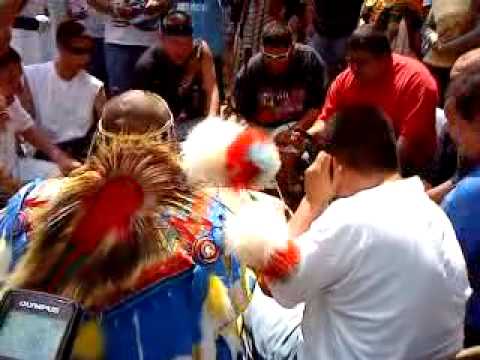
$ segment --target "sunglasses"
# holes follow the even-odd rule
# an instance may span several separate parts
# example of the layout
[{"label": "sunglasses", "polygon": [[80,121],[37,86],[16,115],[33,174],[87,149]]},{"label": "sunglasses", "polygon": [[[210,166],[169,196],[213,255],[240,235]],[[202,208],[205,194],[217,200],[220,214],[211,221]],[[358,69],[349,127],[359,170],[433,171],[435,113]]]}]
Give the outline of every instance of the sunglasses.
[{"label": "sunglasses", "polygon": [[263,49],[262,48],[262,53],[267,59],[272,60],[282,60],[287,59],[290,53],[290,50],[287,50],[286,52],[278,54],[274,54],[267,52]]}]

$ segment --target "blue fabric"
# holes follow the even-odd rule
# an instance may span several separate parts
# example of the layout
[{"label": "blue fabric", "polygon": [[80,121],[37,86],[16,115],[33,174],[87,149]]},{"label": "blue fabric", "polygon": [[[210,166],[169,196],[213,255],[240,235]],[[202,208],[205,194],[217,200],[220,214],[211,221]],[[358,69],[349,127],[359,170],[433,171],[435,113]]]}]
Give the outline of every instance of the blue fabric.
[{"label": "blue fabric", "polygon": [[25,218],[22,214],[23,207],[25,199],[30,193],[42,180],[36,180],[27,184],[10,199],[7,205],[0,214],[0,237],[6,241],[7,245],[12,251],[12,260],[10,266],[11,271],[15,265],[23,254],[25,253],[28,241]]},{"label": "blue fabric", "polygon": [[[206,214],[202,214],[213,226],[195,235],[197,239],[209,239],[217,246],[220,255],[216,261],[210,264],[198,262],[188,270],[176,276],[162,280],[128,297],[113,307],[101,313],[99,318],[105,340],[105,359],[146,360],[171,360],[181,356],[191,357],[194,347],[202,343],[202,313],[209,288],[210,275],[218,276],[227,288],[239,283],[242,273],[240,262],[232,256],[225,255],[225,242],[223,229],[227,208],[214,198],[207,205]],[[12,267],[25,252],[28,241],[27,227],[22,216],[25,199],[31,191],[41,183],[40,179],[27,185],[11,198],[7,206],[0,214],[0,232],[13,252]],[[227,342],[219,335],[216,340],[217,352],[216,360],[233,360]]]},{"label": "blue fabric", "polygon": [[189,13],[192,17],[192,21],[194,33],[194,38],[200,38],[206,41],[210,48],[214,56],[222,56],[225,47],[224,40],[224,31],[223,8],[220,0],[193,0],[187,1],[181,0],[177,0],[176,5],[177,9]]},{"label": "blue fabric", "polygon": [[[161,281],[127,299],[110,310],[104,312],[102,316],[102,326],[106,339],[106,359],[159,360],[169,360],[179,356],[191,356],[193,346],[198,345],[202,340],[201,325],[201,319],[204,302],[208,293],[209,277],[213,274],[220,277],[226,286],[230,288],[234,282],[240,279],[239,261],[235,259],[230,259],[232,264],[228,270],[222,255],[218,260],[211,264],[197,264],[188,271],[176,277]],[[204,235],[213,241],[223,256],[224,248],[224,242],[223,223],[225,219],[226,208],[219,202],[215,200],[209,204],[207,212],[207,219],[214,225],[208,234],[197,234],[201,239]],[[217,360],[233,360],[227,344],[220,336],[217,340]]]},{"label": "blue fabric", "polygon": [[[192,287],[194,273],[193,269],[177,277],[160,282],[128,299],[109,311],[104,312],[102,319],[102,327],[105,333],[106,359],[125,359],[138,360],[143,359],[168,360],[182,355],[191,357],[193,344],[197,344],[200,340],[200,333],[199,329],[202,301],[198,301],[200,294],[196,293]],[[192,327],[192,323],[198,325]]]},{"label": "blue fabric", "polygon": [[471,285],[474,292],[467,305],[466,324],[480,332],[480,167],[477,167],[468,173],[459,181],[455,188],[447,195],[442,204],[442,207],[450,219],[455,229],[456,234],[463,251],[467,265]]},{"label": "blue fabric", "polygon": [[105,51],[105,58],[108,86],[108,93],[112,96],[117,95],[126,91],[132,87],[134,79],[133,78],[133,70],[138,60],[148,47],[141,46],[121,45],[117,44],[105,43],[104,47]]}]

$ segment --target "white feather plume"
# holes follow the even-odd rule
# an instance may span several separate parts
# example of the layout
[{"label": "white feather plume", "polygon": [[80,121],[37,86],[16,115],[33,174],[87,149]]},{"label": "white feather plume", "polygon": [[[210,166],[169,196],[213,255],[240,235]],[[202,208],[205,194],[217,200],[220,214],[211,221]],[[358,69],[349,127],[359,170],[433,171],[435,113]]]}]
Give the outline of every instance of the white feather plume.
[{"label": "white feather plume", "polygon": [[208,183],[221,186],[224,185],[227,178],[226,167],[226,153],[229,146],[244,130],[245,126],[233,121],[225,120],[219,117],[208,117],[200,123],[194,128],[182,145],[183,159],[183,167],[190,181]]},{"label": "white feather plume", "polygon": [[272,253],[277,250],[286,249],[288,245],[288,226],[283,209],[271,202],[257,201],[241,206],[237,212],[228,216],[225,225],[225,231],[227,251],[236,255],[245,263],[249,266],[255,269],[263,269],[268,262]]}]

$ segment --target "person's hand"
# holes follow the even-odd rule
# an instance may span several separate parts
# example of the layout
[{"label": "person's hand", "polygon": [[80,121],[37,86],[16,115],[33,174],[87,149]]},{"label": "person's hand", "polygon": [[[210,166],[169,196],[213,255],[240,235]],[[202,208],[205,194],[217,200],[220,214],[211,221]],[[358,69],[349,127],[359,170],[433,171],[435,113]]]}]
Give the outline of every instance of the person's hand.
[{"label": "person's hand", "polygon": [[165,13],[167,12],[170,6],[169,1],[167,0],[148,0],[145,6],[145,10],[147,14],[152,15],[158,14]]},{"label": "person's hand", "polygon": [[305,188],[306,198],[310,205],[315,209],[323,209],[330,203],[337,194],[340,170],[332,156],[322,151],[318,155],[314,162],[312,164],[305,172]]},{"label": "person's hand", "polygon": [[275,143],[280,146],[285,146],[292,145],[296,147],[300,147],[303,145],[305,136],[302,133],[302,131],[294,129],[287,129],[285,130],[280,132],[276,135],[275,136]]},{"label": "person's hand", "polygon": [[64,175],[67,175],[72,171],[82,166],[82,164],[64,153],[62,153],[55,161]]},{"label": "person's hand", "polygon": [[116,6],[114,9],[114,14],[121,18],[128,20],[132,19],[136,15],[133,7],[127,5],[124,5],[120,6]]}]

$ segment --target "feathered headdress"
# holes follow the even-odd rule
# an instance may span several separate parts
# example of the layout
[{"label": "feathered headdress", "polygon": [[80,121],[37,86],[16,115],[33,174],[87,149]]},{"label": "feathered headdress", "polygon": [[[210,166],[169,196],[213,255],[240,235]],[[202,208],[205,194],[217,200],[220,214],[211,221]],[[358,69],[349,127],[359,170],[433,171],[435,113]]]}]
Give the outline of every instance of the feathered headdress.
[{"label": "feathered headdress", "polygon": [[35,232],[29,249],[9,281],[10,285],[49,291],[73,298],[88,306],[97,305],[109,292],[109,288],[114,288],[134,275],[142,263],[168,257],[175,246],[161,246],[167,241],[157,223],[158,215],[164,207],[183,208],[191,201],[191,193],[186,184],[185,177],[169,144],[129,141],[120,137],[107,145],[100,145],[95,153],[83,167],[77,170],[63,183],[62,188],[55,200],[36,221],[38,228]]},{"label": "feathered headdress", "polygon": [[271,136],[261,129],[242,125],[236,122],[215,117],[211,117],[206,119],[194,128],[182,146],[183,154],[183,167],[190,180],[195,183],[205,183],[210,185],[232,187],[236,189],[263,189],[272,183],[280,167],[280,159],[278,151]]}]

